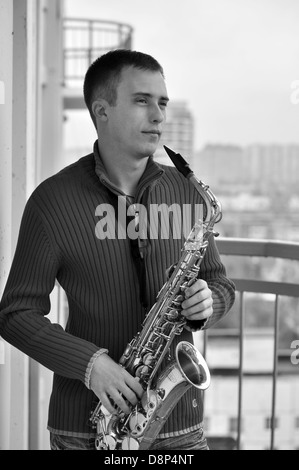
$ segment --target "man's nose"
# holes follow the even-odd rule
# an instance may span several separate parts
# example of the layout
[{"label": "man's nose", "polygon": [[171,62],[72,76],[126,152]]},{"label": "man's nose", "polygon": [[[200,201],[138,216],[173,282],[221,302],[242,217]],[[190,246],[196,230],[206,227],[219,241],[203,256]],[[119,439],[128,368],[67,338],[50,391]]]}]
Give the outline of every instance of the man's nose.
[{"label": "man's nose", "polygon": [[150,119],[151,117],[151,122],[162,123],[165,119],[165,111],[161,109],[159,105],[154,105],[152,111],[151,109],[151,114]]}]

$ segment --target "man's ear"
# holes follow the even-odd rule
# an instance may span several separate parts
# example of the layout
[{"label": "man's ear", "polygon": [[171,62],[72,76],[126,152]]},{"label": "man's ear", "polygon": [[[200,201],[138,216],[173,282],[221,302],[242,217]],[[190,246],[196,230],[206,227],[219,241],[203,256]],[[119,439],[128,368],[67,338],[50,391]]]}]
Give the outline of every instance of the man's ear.
[{"label": "man's ear", "polygon": [[108,102],[106,100],[102,99],[97,99],[99,100],[95,100],[92,104],[92,111],[95,118],[95,119],[99,119],[102,121],[106,121],[108,117],[107,114],[107,109],[109,106]]}]

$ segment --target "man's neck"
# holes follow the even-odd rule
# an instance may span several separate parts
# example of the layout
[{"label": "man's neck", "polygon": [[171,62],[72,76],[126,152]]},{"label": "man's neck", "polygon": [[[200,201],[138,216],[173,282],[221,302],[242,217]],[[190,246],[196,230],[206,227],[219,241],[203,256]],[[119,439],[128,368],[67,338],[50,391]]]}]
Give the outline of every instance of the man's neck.
[{"label": "man's neck", "polygon": [[99,151],[109,179],[115,186],[125,194],[131,196],[135,196],[138,183],[145,170],[148,161],[148,157],[138,159],[126,158],[122,155],[111,155],[103,150],[99,144]]}]

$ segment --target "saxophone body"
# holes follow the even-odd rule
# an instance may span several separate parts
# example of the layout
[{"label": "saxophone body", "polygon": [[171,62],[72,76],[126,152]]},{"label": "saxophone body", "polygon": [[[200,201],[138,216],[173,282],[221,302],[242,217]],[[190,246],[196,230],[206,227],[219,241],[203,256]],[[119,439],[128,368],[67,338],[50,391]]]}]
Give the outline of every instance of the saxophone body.
[{"label": "saxophone body", "polygon": [[221,219],[221,205],[207,185],[197,179],[185,161],[180,155],[165,147],[165,149],[176,166],[194,185],[203,198],[206,208],[205,220],[200,220],[195,223],[183,247],[180,259],[172,269],[166,282],[157,295],[156,302],[146,316],[141,329],[127,346],[119,362],[131,375],[138,377],[144,390],[142,397],[135,407],[131,407],[131,411],[127,416],[120,410],[116,410],[115,414],[110,414],[99,402],[91,415],[90,422],[96,430],[96,438],[95,445],[97,450],[144,450],[149,448],[157,436],[177,402],[191,386],[201,390],[207,389],[210,384],[210,375],[208,367],[204,358],[194,345],[185,341],[179,342],[175,350],[175,357],[171,358],[169,352],[170,346],[175,336],[180,335],[186,324],[186,319],[180,314],[185,290],[197,280],[201,262],[208,246],[208,239],[212,234],[217,235],[213,230],[214,224]]}]

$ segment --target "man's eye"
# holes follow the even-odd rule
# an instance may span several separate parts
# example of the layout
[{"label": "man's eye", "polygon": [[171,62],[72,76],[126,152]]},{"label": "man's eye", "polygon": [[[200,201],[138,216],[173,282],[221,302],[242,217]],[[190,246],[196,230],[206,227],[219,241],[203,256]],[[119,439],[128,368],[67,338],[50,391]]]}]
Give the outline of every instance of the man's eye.
[{"label": "man's eye", "polygon": [[160,105],[160,107],[165,108],[167,107],[167,102],[161,102]]},{"label": "man's eye", "polygon": [[146,103],[146,99],[142,98],[141,98],[137,99],[138,104],[139,103],[141,103],[145,104]]}]

